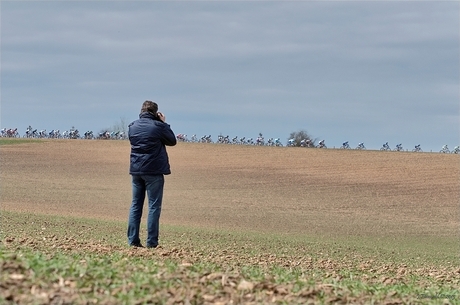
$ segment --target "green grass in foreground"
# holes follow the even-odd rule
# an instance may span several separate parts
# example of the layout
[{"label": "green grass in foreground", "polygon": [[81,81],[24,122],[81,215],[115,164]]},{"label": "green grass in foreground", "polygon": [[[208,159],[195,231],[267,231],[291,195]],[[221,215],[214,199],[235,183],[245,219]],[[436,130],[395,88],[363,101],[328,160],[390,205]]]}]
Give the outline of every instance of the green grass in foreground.
[{"label": "green grass in foreground", "polygon": [[368,246],[352,245],[335,240],[331,242],[307,241],[296,238],[240,232],[229,232],[182,227],[162,226],[161,249],[133,249],[126,246],[126,223],[117,222],[1,212],[0,282],[0,303],[15,304],[48,304],[52,301],[71,304],[191,304],[288,304],[327,304],[331,303],[372,304],[460,304],[459,284],[460,267],[447,261],[439,262],[428,258],[413,261],[403,256],[399,258],[383,250],[374,252]]}]

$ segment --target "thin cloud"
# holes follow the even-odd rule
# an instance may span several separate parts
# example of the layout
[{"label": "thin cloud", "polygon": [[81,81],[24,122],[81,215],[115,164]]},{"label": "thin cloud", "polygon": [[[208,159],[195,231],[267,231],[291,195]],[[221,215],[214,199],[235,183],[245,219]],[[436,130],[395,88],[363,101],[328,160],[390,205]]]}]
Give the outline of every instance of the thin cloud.
[{"label": "thin cloud", "polygon": [[46,128],[69,128],[70,124],[97,131],[114,123],[123,115],[135,120],[143,100],[152,99],[158,102],[177,133],[210,134],[220,132],[244,136],[257,135],[260,131],[286,138],[291,131],[305,129],[340,145],[344,137],[369,138],[370,145],[379,146],[384,139],[402,137],[405,142],[429,136],[430,145],[458,141],[459,59],[459,20],[460,4],[453,2],[315,2],[135,2],[2,2],[2,127],[36,125],[42,125]]}]

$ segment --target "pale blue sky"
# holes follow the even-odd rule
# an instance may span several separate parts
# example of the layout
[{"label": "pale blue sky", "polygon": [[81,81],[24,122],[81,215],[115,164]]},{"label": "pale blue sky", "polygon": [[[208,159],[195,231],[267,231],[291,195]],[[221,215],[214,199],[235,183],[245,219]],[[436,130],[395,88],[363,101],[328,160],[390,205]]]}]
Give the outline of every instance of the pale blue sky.
[{"label": "pale blue sky", "polygon": [[281,138],[284,144],[292,131],[306,130],[315,138],[324,139],[329,147],[338,146],[348,140],[352,147],[363,141],[368,148],[379,149],[387,140],[393,148],[399,142],[408,150],[421,143],[423,150],[439,150],[444,143],[452,147],[460,144],[459,83],[460,64],[459,29],[460,2],[454,1],[160,1],[1,1],[1,128],[17,128],[22,135],[28,125],[40,129],[65,131],[74,126],[82,132],[92,130],[96,133],[123,120],[129,123],[137,118],[142,102],[147,99],[156,101],[176,134],[183,133],[200,137],[209,133],[215,140],[219,134],[255,138],[260,131],[265,137]]}]

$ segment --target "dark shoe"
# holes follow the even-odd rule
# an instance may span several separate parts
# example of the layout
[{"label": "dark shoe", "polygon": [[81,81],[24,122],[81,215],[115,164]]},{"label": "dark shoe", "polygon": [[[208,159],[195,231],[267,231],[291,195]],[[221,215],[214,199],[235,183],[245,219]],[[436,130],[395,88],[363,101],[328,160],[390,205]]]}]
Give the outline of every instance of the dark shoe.
[{"label": "dark shoe", "polygon": [[158,245],[147,245],[147,248],[157,248]]},{"label": "dark shoe", "polygon": [[145,248],[144,247],[142,244],[138,243],[136,244],[130,244],[131,247],[141,248]]}]

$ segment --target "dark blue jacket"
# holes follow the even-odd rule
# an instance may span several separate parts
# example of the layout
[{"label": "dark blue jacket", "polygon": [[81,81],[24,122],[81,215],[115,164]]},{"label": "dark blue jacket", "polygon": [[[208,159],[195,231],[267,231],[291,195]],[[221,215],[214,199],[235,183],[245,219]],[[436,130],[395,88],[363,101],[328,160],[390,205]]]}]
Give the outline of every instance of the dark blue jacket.
[{"label": "dark blue jacket", "polygon": [[139,115],[139,119],[128,125],[129,130],[128,134],[131,145],[130,164],[130,175],[151,175],[164,174],[166,175],[171,173],[170,168],[168,155],[165,146],[172,146],[176,145],[176,137],[168,124],[156,119],[154,115],[148,112],[144,112]]}]

